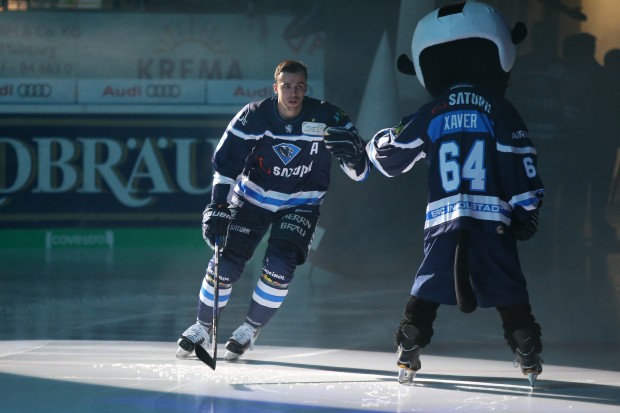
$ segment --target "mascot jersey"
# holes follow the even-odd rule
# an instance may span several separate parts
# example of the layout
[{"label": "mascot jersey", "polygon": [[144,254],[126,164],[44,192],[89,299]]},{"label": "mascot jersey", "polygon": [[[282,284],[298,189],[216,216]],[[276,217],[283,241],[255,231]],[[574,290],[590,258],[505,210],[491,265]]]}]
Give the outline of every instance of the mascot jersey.
[{"label": "mascot jersey", "polygon": [[529,138],[527,129],[514,107],[504,97],[496,97],[468,84],[457,84],[424,106],[415,114],[403,118],[399,127],[380,130],[369,143],[367,149],[371,163],[387,176],[394,176],[407,171],[418,161],[428,157],[429,161],[428,189],[429,193],[425,223],[425,242],[446,232],[465,228],[477,228],[487,232],[504,233],[510,225],[512,213],[527,215],[538,208],[542,197],[543,185],[536,171],[536,150]]},{"label": "mascot jersey", "polygon": [[[277,111],[277,98],[273,97],[246,105],[231,121],[217,147],[213,158],[215,171],[214,186],[226,184],[234,187],[233,203],[239,203],[239,198],[264,210],[273,212],[300,205],[318,205],[322,203],[330,182],[331,154],[323,144],[323,132],[326,127],[334,126],[343,127],[354,131],[355,127],[346,113],[334,105],[309,97],[304,98],[302,111],[297,118],[290,120],[281,119]],[[370,170],[368,161],[353,168],[341,163],[342,170],[351,178],[357,181],[365,179]],[[226,199],[214,199],[214,202],[225,203]],[[229,191],[220,191],[222,198]]]}]

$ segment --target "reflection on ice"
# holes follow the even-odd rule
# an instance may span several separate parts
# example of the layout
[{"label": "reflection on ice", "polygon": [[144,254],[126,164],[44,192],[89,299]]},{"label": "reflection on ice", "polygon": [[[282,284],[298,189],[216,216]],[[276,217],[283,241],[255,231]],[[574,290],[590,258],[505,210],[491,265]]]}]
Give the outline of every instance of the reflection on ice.
[{"label": "reflection on ice", "polygon": [[411,385],[400,385],[396,379],[397,370],[393,353],[345,350],[258,346],[246,358],[234,363],[218,362],[215,372],[195,358],[180,360],[175,358],[175,343],[104,341],[0,341],[0,386],[6,390],[3,401],[6,411],[43,411],[48,412],[87,411],[96,413],[217,411],[221,413],[245,411],[260,412],[298,412],[311,411],[334,412],[359,411],[370,412],[453,411],[457,412],[504,411],[534,412],[549,411],[606,412],[620,401],[620,372],[616,372],[547,365],[536,389],[532,391],[525,376],[510,363],[490,360],[426,356],[424,366]]}]

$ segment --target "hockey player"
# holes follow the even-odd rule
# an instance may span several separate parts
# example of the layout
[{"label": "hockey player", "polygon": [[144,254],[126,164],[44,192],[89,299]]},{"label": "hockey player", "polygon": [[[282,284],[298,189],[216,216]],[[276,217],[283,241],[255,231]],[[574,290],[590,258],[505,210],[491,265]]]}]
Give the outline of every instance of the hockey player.
[{"label": "hockey player", "polygon": [[[395,339],[398,346],[399,382],[410,383],[421,366],[419,352],[430,343],[438,307],[442,304],[461,306],[466,313],[478,307],[495,307],[501,317],[505,337],[516,357],[516,361],[532,384],[542,368],[539,356],[542,349],[540,327],[532,314],[525,280],[518,255],[517,240],[527,240],[536,233],[544,189],[537,171],[536,150],[516,109],[503,97],[515,58],[515,45],[526,36],[525,26],[519,22],[512,31],[498,10],[480,2],[467,2],[439,8],[419,21],[412,38],[412,60],[405,55],[399,57],[398,68],[408,74],[414,74],[434,99],[420,108],[417,113],[404,117],[399,126],[378,131],[366,147],[372,164],[386,176],[391,177],[408,171],[422,158],[429,164],[427,187],[429,193],[424,230],[424,258],[417,273]],[[470,291],[456,291],[458,268]],[[457,250],[464,251],[457,260]]]},{"label": "hockey player", "polygon": [[[245,266],[263,237],[270,231],[261,274],[254,290],[245,322],[233,332],[226,344],[225,360],[236,360],[253,345],[260,331],[277,312],[287,295],[296,267],[306,261],[319,216],[319,211],[330,182],[331,152],[338,158],[341,169],[354,181],[363,181],[371,169],[364,147],[365,143],[358,135],[353,123],[346,113],[330,103],[305,96],[307,89],[307,67],[301,62],[287,60],[280,63],[275,70],[273,88],[277,96],[248,104],[229,123],[213,155],[214,180],[211,200],[203,214],[203,237],[212,249],[217,239],[222,250],[219,262],[219,315],[229,300],[233,284],[240,279]],[[199,344],[206,350],[210,350],[214,300],[214,259],[210,260],[200,289],[196,322],[185,331],[178,340],[177,358],[187,358]]]}]

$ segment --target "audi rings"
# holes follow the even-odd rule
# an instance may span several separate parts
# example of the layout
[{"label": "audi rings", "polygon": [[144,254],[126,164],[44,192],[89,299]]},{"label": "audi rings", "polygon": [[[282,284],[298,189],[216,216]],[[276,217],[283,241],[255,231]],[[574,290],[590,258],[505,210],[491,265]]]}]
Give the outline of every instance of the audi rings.
[{"label": "audi rings", "polygon": [[178,98],[181,94],[181,89],[179,85],[173,84],[151,84],[146,87],[146,96],[153,98]]},{"label": "audi rings", "polygon": [[32,98],[46,98],[51,96],[52,92],[52,86],[48,84],[44,83],[20,83],[17,88],[17,95],[21,97]]}]

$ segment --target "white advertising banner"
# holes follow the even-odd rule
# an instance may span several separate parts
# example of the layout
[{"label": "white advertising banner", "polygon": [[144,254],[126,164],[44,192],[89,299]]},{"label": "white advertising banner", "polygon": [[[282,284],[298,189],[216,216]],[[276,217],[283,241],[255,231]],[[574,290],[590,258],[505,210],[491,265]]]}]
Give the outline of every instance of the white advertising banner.
[{"label": "white advertising banner", "polygon": [[[208,82],[207,93],[207,103],[215,105],[243,105],[251,101],[264,99],[275,95],[273,88],[273,80],[212,80]],[[324,94],[324,81],[313,81],[310,78],[308,86],[307,96],[315,97],[319,99],[323,98]]]},{"label": "white advertising banner", "polygon": [[163,81],[153,81],[117,79],[88,79],[78,81],[78,94],[77,99],[78,103],[91,104],[205,104],[205,81],[201,80]]},{"label": "white advertising banner", "polygon": [[69,79],[22,78],[20,79],[0,79],[0,104],[4,103],[21,104],[19,103],[38,104],[50,104],[54,103],[69,104],[77,103],[75,94],[76,84],[75,80]]},{"label": "white advertising banner", "polygon": [[[285,29],[291,22],[293,16],[181,14],[82,12],[57,12],[0,13],[0,79],[27,79],[33,84],[57,80],[73,81],[77,89],[73,94],[54,89],[48,100],[18,95],[14,85],[3,83],[4,89],[0,89],[0,104],[9,101],[13,103],[65,102],[71,95],[75,104],[87,102],[118,104],[137,102],[144,104],[178,103],[231,105],[245,102],[253,93],[258,97],[270,94],[275,66],[283,59],[301,60],[309,66],[310,83],[323,81],[324,63],[324,32],[316,32],[303,37],[289,38],[284,36]],[[252,90],[245,96],[231,94],[229,87],[235,83],[248,85]],[[21,94],[50,94],[49,88],[25,91],[24,87]],[[218,81],[231,81],[227,85]]]}]

